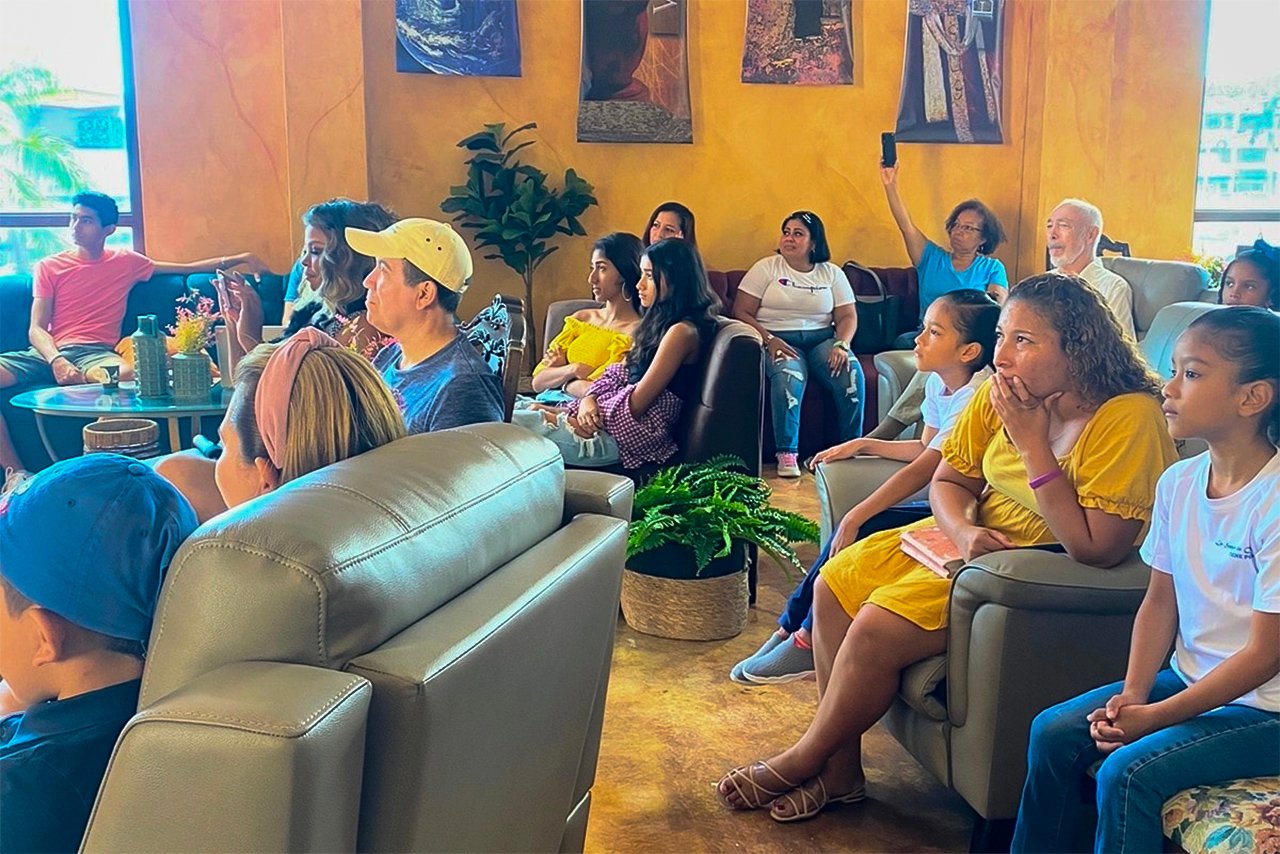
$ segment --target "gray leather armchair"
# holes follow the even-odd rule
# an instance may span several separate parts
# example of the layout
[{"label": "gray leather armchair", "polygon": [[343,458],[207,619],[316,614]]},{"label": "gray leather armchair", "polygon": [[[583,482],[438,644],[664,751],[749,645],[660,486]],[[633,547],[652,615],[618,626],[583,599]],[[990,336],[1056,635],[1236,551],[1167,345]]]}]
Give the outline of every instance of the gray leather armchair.
[{"label": "gray leather armchair", "polygon": [[566,472],[553,444],[513,425],[488,424],[405,439],[307,476],[204,524],[180,550],[166,579],[143,679],[139,710],[118,741],[89,824],[83,850],[582,851],[598,750],[633,486],[627,479],[596,472]]},{"label": "gray leather armchair", "polygon": [[[1119,566],[1104,570],[1079,564],[1065,556],[1031,548],[989,554],[971,561],[956,574],[949,603],[948,652],[913,665],[903,673],[898,695],[882,722],[927,770],[959,793],[984,820],[1013,819],[1026,773],[1026,752],[1030,722],[1042,709],[1106,682],[1124,678],[1132,621],[1146,589],[1149,571],[1135,553]],[[816,477],[824,538],[849,509],[872,492],[903,464],[875,458],[858,458],[819,465]],[[1219,307],[1197,301],[1166,305],[1152,321],[1139,347],[1157,371],[1167,376],[1171,371],[1169,354],[1177,337],[1196,317]],[[1184,456],[1200,449],[1187,446]]]}]

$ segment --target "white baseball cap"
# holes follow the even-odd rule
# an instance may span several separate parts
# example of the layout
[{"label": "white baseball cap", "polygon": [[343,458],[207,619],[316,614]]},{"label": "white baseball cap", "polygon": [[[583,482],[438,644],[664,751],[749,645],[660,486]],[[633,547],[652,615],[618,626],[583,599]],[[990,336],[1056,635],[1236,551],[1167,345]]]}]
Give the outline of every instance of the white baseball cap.
[{"label": "white baseball cap", "polygon": [[345,229],[346,240],[353,250],[367,256],[388,259],[406,259],[438,283],[459,295],[465,292],[473,273],[473,264],[470,251],[462,237],[448,224],[425,218],[407,218],[399,221],[379,232],[349,227]]}]

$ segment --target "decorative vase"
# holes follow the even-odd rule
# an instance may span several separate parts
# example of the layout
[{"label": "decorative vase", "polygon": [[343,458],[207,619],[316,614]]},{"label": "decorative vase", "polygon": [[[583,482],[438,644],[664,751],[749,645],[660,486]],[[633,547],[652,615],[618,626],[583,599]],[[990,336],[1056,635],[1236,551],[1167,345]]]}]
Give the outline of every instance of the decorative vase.
[{"label": "decorative vase", "polygon": [[736,541],[729,555],[711,562],[701,575],[694,575],[693,552],[683,545],[669,544],[628,558],[622,586],[621,606],[626,623],[638,632],[660,637],[685,640],[714,640],[734,637],[744,629],[748,614],[748,580],[745,568],[745,547]]},{"label": "decorative vase", "polygon": [[138,319],[138,330],[131,336],[133,343],[138,396],[145,400],[163,400],[169,398],[168,367],[164,336],[160,333],[155,315],[140,315]]},{"label": "decorative vase", "polygon": [[195,354],[177,353],[171,356],[173,397],[175,402],[190,403],[209,402],[212,383],[211,363],[207,355],[203,352]]}]

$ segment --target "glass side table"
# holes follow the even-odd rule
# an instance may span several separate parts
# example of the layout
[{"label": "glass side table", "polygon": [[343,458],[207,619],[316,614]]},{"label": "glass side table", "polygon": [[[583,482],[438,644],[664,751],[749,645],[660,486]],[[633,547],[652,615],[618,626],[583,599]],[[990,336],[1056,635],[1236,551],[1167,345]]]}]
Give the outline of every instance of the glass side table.
[{"label": "glass side table", "polygon": [[12,405],[33,411],[40,437],[51,459],[57,462],[58,456],[45,428],[44,417],[110,418],[114,416],[164,419],[168,425],[171,452],[182,450],[180,423],[185,418],[189,424],[188,436],[198,435],[200,418],[225,412],[231,392],[215,384],[207,401],[176,403],[170,399],[157,401],[140,399],[136,392],[136,383],[121,383],[118,389],[106,390],[99,384],[57,386],[31,390],[17,394],[11,400]]}]

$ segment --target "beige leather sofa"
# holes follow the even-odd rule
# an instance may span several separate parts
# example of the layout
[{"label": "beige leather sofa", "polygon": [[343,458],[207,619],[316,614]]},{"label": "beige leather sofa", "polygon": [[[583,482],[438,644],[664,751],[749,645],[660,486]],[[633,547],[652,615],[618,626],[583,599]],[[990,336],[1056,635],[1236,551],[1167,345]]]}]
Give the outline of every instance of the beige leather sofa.
[{"label": "beige leather sofa", "polygon": [[[1150,569],[1134,554],[1120,566],[1103,570],[1076,563],[1063,555],[1028,549],[987,554],[970,562],[956,574],[949,607],[948,652],[913,665],[904,672],[897,698],[882,722],[921,764],[945,784],[956,790],[984,820],[1014,818],[1026,772],[1025,760],[1030,721],[1042,709],[1124,675],[1133,616],[1145,592]],[[819,466],[816,475],[824,539],[851,507],[875,490],[901,463],[871,458],[856,458]],[[1178,335],[1197,317],[1219,306],[1185,301],[1162,308],[1150,324],[1139,348],[1163,376],[1171,373],[1169,354]]]},{"label": "beige leather sofa", "polygon": [[566,472],[555,446],[517,426],[491,424],[405,439],[305,477],[205,524],[180,550],[166,580],[143,680],[140,709],[120,737],[86,832],[84,851],[582,851],[600,735],[633,485],[628,479],[595,472]]},{"label": "beige leather sofa", "polygon": [[[1140,343],[1151,333],[1157,316],[1167,306],[1181,302],[1216,301],[1217,292],[1208,290],[1210,284],[1207,272],[1199,266],[1184,262],[1107,256],[1101,259],[1105,267],[1125,279],[1132,288],[1135,329]],[[914,358],[910,350],[884,352],[876,355],[878,422],[883,421],[915,372]],[[903,437],[912,436],[919,425],[911,425]]]}]

